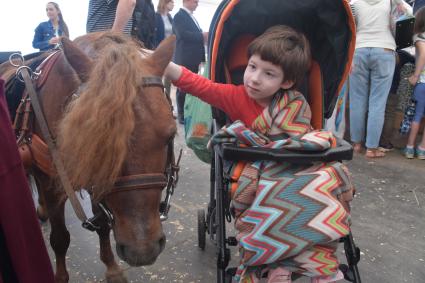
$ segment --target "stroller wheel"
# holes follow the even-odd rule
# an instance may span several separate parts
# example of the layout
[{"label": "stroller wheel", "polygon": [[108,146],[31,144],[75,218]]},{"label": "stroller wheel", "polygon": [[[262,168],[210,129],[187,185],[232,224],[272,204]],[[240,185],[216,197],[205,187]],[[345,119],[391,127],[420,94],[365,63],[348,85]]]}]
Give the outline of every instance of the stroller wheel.
[{"label": "stroller wheel", "polygon": [[206,228],[205,211],[202,209],[198,209],[197,213],[198,221],[198,246],[201,250],[205,250],[206,240]]}]

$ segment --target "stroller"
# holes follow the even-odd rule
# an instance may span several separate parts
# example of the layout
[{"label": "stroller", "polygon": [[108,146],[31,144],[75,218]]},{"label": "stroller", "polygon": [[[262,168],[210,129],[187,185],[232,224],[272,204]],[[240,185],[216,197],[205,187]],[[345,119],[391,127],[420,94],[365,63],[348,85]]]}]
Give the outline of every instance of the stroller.
[{"label": "stroller", "polygon": [[[313,60],[310,71],[300,89],[309,103],[312,111],[312,127],[320,130],[324,125],[324,118],[331,116],[339,92],[348,75],[354,50],[355,40],[355,25],[347,0],[224,0],[217,9],[210,26],[208,51],[210,79],[217,82],[239,84],[243,83],[243,74],[248,60],[246,51],[249,43],[268,28],[275,25],[288,25],[304,33],[310,42]],[[267,149],[256,147],[239,147],[229,143],[214,145],[211,165],[210,186],[210,199],[207,209],[198,209],[198,247],[205,250],[207,232],[217,248],[217,283],[230,282],[237,268],[228,268],[230,257],[230,246],[239,245],[236,237],[226,237],[226,222],[231,222],[232,214],[227,164],[232,162],[264,160],[283,161],[298,164],[310,164],[316,161],[339,161],[352,159],[352,146],[344,141],[339,139],[338,146],[322,152],[303,153],[294,151]],[[339,266],[347,281],[361,283],[357,264],[360,259],[360,250],[355,246],[351,232],[341,240],[344,244],[347,263]],[[213,107],[213,134],[229,122],[224,113]]]}]

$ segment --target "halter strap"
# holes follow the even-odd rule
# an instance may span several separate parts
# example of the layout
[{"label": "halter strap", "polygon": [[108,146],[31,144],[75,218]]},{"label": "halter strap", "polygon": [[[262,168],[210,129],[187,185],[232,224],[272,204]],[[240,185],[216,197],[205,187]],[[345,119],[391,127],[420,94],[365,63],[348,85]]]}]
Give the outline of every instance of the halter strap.
[{"label": "halter strap", "polygon": [[162,189],[167,185],[167,179],[164,173],[147,173],[145,174],[130,175],[128,176],[120,177],[114,185],[114,189],[109,193],[120,192],[118,191],[137,189],[159,187]]},{"label": "halter strap", "polygon": [[142,86],[145,87],[157,87],[164,88],[163,82],[162,81],[162,77],[156,76],[150,76],[146,77],[142,77]]}]

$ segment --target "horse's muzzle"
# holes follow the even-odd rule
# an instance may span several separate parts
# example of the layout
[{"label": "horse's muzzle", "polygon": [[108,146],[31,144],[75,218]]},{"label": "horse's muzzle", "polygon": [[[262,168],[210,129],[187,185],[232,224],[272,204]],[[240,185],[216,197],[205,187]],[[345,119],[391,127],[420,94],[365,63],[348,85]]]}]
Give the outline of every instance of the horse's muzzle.
[{"label": "horse's muzzle", "polygon": [[147,245],[141,246],[137,246],[135,249],[127,245],[118,243],[116,245],[116,251],[118,256],[127,263],[131,266],[141,266],[150,265],[154,263],[159,255],[164,249],[166,241],[165,235],[162,235],[158,241],[153,241]]}]

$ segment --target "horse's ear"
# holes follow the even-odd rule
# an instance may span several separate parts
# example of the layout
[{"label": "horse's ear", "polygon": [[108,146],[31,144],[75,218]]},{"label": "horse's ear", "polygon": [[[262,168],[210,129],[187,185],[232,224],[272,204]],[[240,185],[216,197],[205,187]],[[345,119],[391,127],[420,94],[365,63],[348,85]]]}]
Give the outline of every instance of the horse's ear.
[{"label": "horse's ear", "polygon": [[92,65],[92,60],[80,49],[71,41],[67,37],[61,38],[61,42],[66,59],[78,75],[82,82],[86,82],[88,79]]},{"label": "horse's ear", "polygon": [[156,75],[162,75],[165,69],[171,60],[173,55],[175,43],[175,37],[173,34],[162,41],[158,47],[155,50],[147,59],[153,62],[152,66],[156,66],[159,73]]}]

